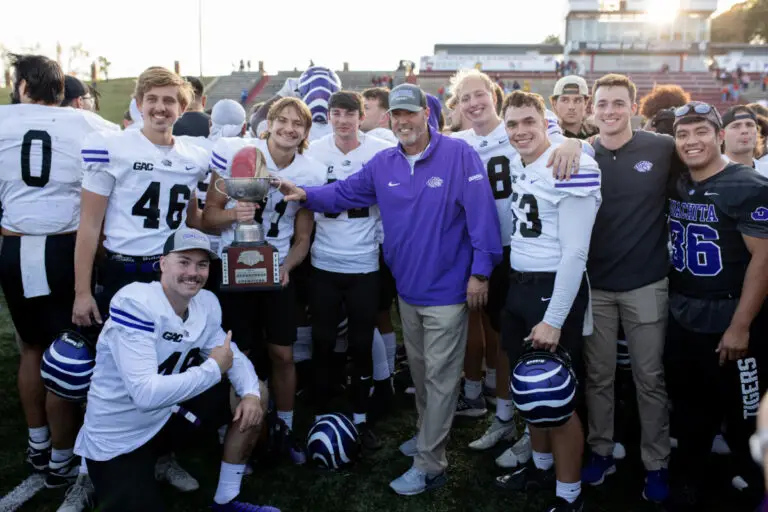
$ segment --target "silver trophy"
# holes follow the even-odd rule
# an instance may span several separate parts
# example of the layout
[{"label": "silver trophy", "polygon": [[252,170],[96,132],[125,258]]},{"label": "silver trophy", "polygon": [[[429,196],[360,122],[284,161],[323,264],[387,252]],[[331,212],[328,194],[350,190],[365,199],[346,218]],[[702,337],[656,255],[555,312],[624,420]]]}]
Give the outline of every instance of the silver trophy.
[{"label": "silver trophy", "polygon": [[[217,191],[231,199],[239,201],[258,203],[268,196],[273,189],[279,188],[279,179],[272,176],[266,177],[238,178],[220,178],[214,185]],[[253,242],[264,242],[264,232],[261,224],[252,220],[247,222],[239,222],[235,225],[234,232],[234,243]],[[222,182],[224,183],[224,191],[219,187]]]}]

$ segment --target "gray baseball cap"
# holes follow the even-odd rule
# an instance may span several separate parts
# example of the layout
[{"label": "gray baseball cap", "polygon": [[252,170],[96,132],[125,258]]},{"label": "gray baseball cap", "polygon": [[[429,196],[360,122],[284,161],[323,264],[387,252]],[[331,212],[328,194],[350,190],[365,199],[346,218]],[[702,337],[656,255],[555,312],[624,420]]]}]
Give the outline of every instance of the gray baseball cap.
[{"label": "gray baseball cap", "polygon": [[202,250],[208,253],[211,259],[217,259],[218,255],[211,249],[210,240],[208,236],[198,230],[186,227],[182,227],[172,233],[165,242],[163,250],[163,255],[167,255],[174,252],[181,252],[189,250]]},{"label": "gray baseball cap", "polygon": [[426,96],[422,90],[417,86],[412,84],[404,83],[392,89],[389,94],[389,112],[396,110],[405,110],[413,112],[417,112],[427,107],[427,101]]}]

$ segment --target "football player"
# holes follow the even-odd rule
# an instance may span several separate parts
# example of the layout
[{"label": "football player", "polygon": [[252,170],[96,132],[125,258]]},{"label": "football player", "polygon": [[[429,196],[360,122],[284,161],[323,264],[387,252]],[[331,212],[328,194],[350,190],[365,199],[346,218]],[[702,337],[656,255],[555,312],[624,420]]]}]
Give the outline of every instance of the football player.
[{"label": "football player", "polygon": [[[119,291],[110,302],[110,315],[99,337],[94,371],[91,379],[84,425],[77,437],[76,452],[85,458],[93,481],[100,510],[128,512],[163,509],[155,477],[156,450],[168,443],[177,444],[200,431],[192,426],[217,429],[223,417],[231,421],[224,443],[219,481],[212,507],[214,511],[279,512],[275,508],[258,506],[236,501],[248,458],[259,437],[266,397],[252,365],[231,340],[232,332],[225,334],[221,327],[221,309],[215,296],[202,288],[208,276],[210,260],[216,257],[205,234],[185,227],[171,233],[164,245],[160,262],[160,282],[130,284]],[[230,407],[229,381],[239,397],[236,407]]]},{"label": "football player", "polygon": [[[279,421],[279,443],[297,464],[302,462],[302,453],[292,436],[294,403],[296,388],[296,376],[291,345],[297,340],[296,295],[291,273],[307,257],[314,223],[312,213],[293,202],[286,202],[279,190],[273,190],[261,205],[239,201],[231,201],[214,186],[209,188],[204,213],[204,225],[211,230],[222,230],[222,246],[228,246],[234,239],[233,223],[255,220],[263,225],[265,240],[278,249],[282,290],[269,292],[265,291],[246,293],[221,294],[225,328],[231,329],[243,348],[267,350],[272,366],[271,382]],[[309,185],[318,185],[325,182],[326,167],[302,154],[308,146],[307,136],[312,125],[311,112],[300,99],[288,97],[274,103],[267,118],[268,128],[262,139],[221,138],[214,146],[210,163],[212,171],[211,182],[215,183],[222,177],[230,177],[233,157],[243,147],[254,146],[266,157],[266,167],[274,175]],[[258,372],[266,375],[267,369],[257,365]]]},{"label": "football player", "polygon": [[[451,87],[457,98],[457,112],[471,123],[471,128],[453,135],[469,143],[477,152],[486,168],[500,220],[504,257],[491,276],[489,286],[489,303],[483,316],[478,312],[470,312],[470,331],[464,369],[465,375],[464,388],[457,405],[456,415],[475,417],[485,415],[486,407],[481,377],[483,357],[495,364],[496,370],[489,375],[496,380],[493,388],[485,393],[496,398],[496,414],[490,427],[480,438],[470,444],[471,449],[490,449],[503,438],[513,438],[517,428],[512,420],[513,408],[509,395],[509,369],[505,355],[498,357],[499,349],[500,314],[509,285],[508,280],[509,243],[512,230],[512,220],[509,214],[512,194],[510,163],[517,155],[517,150],[511,145],[502,120],[497,113],[495,85],[488,75],[475,69],[462,71],[451,77]],[[566,162],[565,167],[570,167],[579,160],[583,145],[578,141],[566,141],[554,115],[548,112],[548,132],[556,143],[563,142],[562,147],[553,152],[553,160],[561,156]],[[510,448],[498,458],[497,463],[503,467],[513,467],[528,460],[530,448],[527,436],[523,436],[518,445]],[[487,343],[484,352],[482,334],[479,325],[484,316],[487,321],[484,329]],[[473,322],[478,328],[472,328]]]},{"label": "football player", "polygon": [[360,125],[361,131],[375,137],[397,144],[397,140],[390,127],[389,102],[389,89],[382,87],[374,87],[364,90],[362,93],[364,104],[364,117]]},{"label": "football player", "polygon": [[[577,378],[583,381],[582,338],[589,299],[589,290],[585,269],[592,228],[601,199],[600,191],[601,173],[592,157],[582,155],[579,164],[580,172],[566,181],[556,181],[545,165],[554,148],[548,138],[544,102],[540,95],[515,91],[505,101],[504,119],[509,139],[519,154],[510,164],[511,186],[511,241],[510,248],[511,284],[502,314],[502,338],[511,366],[515,364],[526,342],[532,342],[533,347],[553,351],[558,344],[569,352]],[[529,423],[533,460],[514,472],[497,478],[497,486],[518,491],[533,488],[555,488],[558,502],[546,510],[550,512],[582,511],[583,499],[580,495],[580,472],[584,440],[581,423],[576,413],[563,424],[546,430]]]},{"label": "football player", "polygon": [[[151,67],[139,75],[134,96],[144,120],[140,128],[105,136],[95,133],[84,142],[82,153],[84,173],[81,201],[81,218],[75,249],[75,298],[71,320],[80,327],[94,326],[96,332],[108,312],[109,301],[120,288],[132,282],[153,282],[159,277],[159,261],[163,244],[169,233],[186,223],[192,227],[201,225],[201,215],[194,197],[198,182],[204,180],[208,165],[207,152],[199,147],[172,135],[173,124],[191,99],[191,86],[181,77],[161,67]],[[159,462],[158,475],[182,491],[198,489],[197,481],[181,469],[173,459],[164,457]],[[103,288],[95,300],[92,291],[92,273],[103,222],[105,258],[100,262],[99,281]]]},{"label": "football player", "polygon": [[59,107],[64,95],[64,74],[57,63],[43,56],[29,55],[10,55],[14,73],[13,95],[18,104],[0,107],[0,201],[3,205],[2,228],[3,242],[0,254],[0,283],[19,340],[20,356],[18,379],[20,399],[29,431],[27,462],[34,470],[47,472],[45,484],[49,488],[66,486],[77,477],[78,462],[72,453],[79,420],[77,405],[45,391],[40,371],[42,353],[62,330],[71,328],[71,310],[74,299],[74,264],[75,236],[80,218],[80,189],[82,175],[79,152],[84,139],[91,134],[113,130],[117,127],[88,111]]},{"label": "football player", "polygon": [[[373,336],[378,308],[379,266],[379,245],[377,233],[380,216],[377,205],[331,214],[315,213],[316,232],[311,251],[312,276],[310,285],[313,350],[315,377],[314,397],[318,414],[330,413],[330,358],[336,341],[337,326],[343,304],[348,320],[347,337],[354,365],[352,380],[353,421],[359,430],[363,447],[376,450],[382,446],[370,428],[367,416],[373,368],[372,353]],[[332,95],[329,102],[329,112],[333,133],[313,142],[307,154],[327,167],[326,183],[346,179],[360,170],[365,163],[377,153],[393,144],[359,132],[363,115],[362,96],[357,92],[340,91]],[[378,381],[379,385],[391,388],[387,377]]]},{"label": "football player", "polygon": [[751,167],[764,176],[768,176],[768,163],[758,161],[755,157],[759,135],[756,115],[749,107],[742,105],[737,105],[728,110],[722,118],[724,131],[723,153],[730,161]]},{"label": "football player", "polygon": [[766,391],[766,349],[763,341],[768,328],[768,309],[765,304],[768,285],[768,180],[746,165],[724,160],[719,152],[724,139],[723,122],[715,109],[706,103],[691,102],[676,110],[674,127],[676,150],[690,172],[678,178],[673,197],[669,201],[669,230],[672,247],[672,271],[670,278],[669,314],[666,353],[669,372],[685,375],[671,390],[674,409],[679,413],[678,455],[681,468],[685,468],[684,483],[673,492],[673,503],[699,510],[706,481],[707,456],[724,417],[727,427],[726,436],[739,472],[753,492],[748,493],[756,500],[749,509],[753,509],[762,494],[762,479],[749,454],[748,438],[754,431],[760,397]]}]

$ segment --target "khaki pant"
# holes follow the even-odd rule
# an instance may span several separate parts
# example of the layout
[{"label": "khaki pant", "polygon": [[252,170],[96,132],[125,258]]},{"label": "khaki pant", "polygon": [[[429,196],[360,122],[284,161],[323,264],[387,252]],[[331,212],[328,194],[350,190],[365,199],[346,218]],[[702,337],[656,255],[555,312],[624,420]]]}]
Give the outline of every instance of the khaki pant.
[{"label": "khaki pant", "polygon": [[415,389],[415,398],[418,415],[417,453],[413,464],[419,469],[431,475],[442,473],[447,468],[446,447],[456,407],[467,339],[468,311],[466,304],[422,307],[409,305],[400,297],[399,302],[403,333],[409,366]]},{"label": "khaki pant", "polygon": [[614,447],[614,384],[617,354],[617,336],[620,320],[624,328],[636,390],[641,427],[641,457],[647,471],[667,467],[670,450],[668,400],[664,377],[663,358],[668,310],[668,282],[666,278],[638,289],[625,292],[612,292],[592,289],[592,306],[594,322],[594,333],[585,340],[584,353],[586,368],[586,398],[589,422],[588,442],[593,452],[602,456],[611,455]]}]

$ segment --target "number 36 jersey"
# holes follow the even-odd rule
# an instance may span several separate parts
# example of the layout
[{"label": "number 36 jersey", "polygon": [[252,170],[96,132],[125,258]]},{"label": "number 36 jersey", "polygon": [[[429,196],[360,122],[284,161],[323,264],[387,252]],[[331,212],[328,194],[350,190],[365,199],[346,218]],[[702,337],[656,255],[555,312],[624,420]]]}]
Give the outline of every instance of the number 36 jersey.
[{"label": "number 36 jersey", "polygon": [[90,112],[69,108],[28,104],[0,106],[0,198],[4,211],[2,227],[15,232],[31,235],[48,235],[76,231],[79,225],[80,213],[80,190],[83,173],[80,158],[80,152],[84,139],[94,132],[120,130],[117,126]]},{"label": "number 36 jersey", "polygon": [[[264,154],[267,169],[272,175],[286,178],[300,187],[324,185],[326,168],[320,163],[298,152],[291,164],[283,169],[278,169],[269,151],[266,139],[220,138],[215,144],[211,153],[210,168],[222,178],[231,177],[231,161],[239,150],[248,146],[254,146]],[[294,233],[296,215],[301,208],[296,201],[286,202],[282,193],[278,190],[273,188],[256,213],[256,221],[261,222],[266,240],[276,248],[279,254],[279,261],[281,265],[288,253]],[[234,239],[234,229],[229,229],[222,232],[222,248],[230,245]],[[236,202],[230,199],[226,208],[233,208]],[[223,185],[219,185],[219,189],[224,190]]]},{"label": "number 36 jersey", "polygon": [[719,173],[701,182],[693,182],[687,177],[682,177],[678,180],[674,196],[669,201],[669,226],[673,272],[670,276],[670,291],[687,297],[711,300],[735,298],[740,296],[746,271],[751,256],[741,235],[768,239],[768,179],[758,174],[755,170],[740,164],[730,164]]},{"label": "number 36 jersey", "polygon": [[95,134],[88,138],[82,149],[84,171],[83,188],[97,194],[109,197],[104,226],[105,248],[116,253],[133,256],[151,256],[161,254],[163,245],[170,233],[185,223],[188,203],[194,195],[198,182],[204,180],[208,165],[208,153],[203,149],[180,138],[174,138],[174,145],[169,148],[158,147],[148,140],[140,130],[131,130],[105,136]]}]

